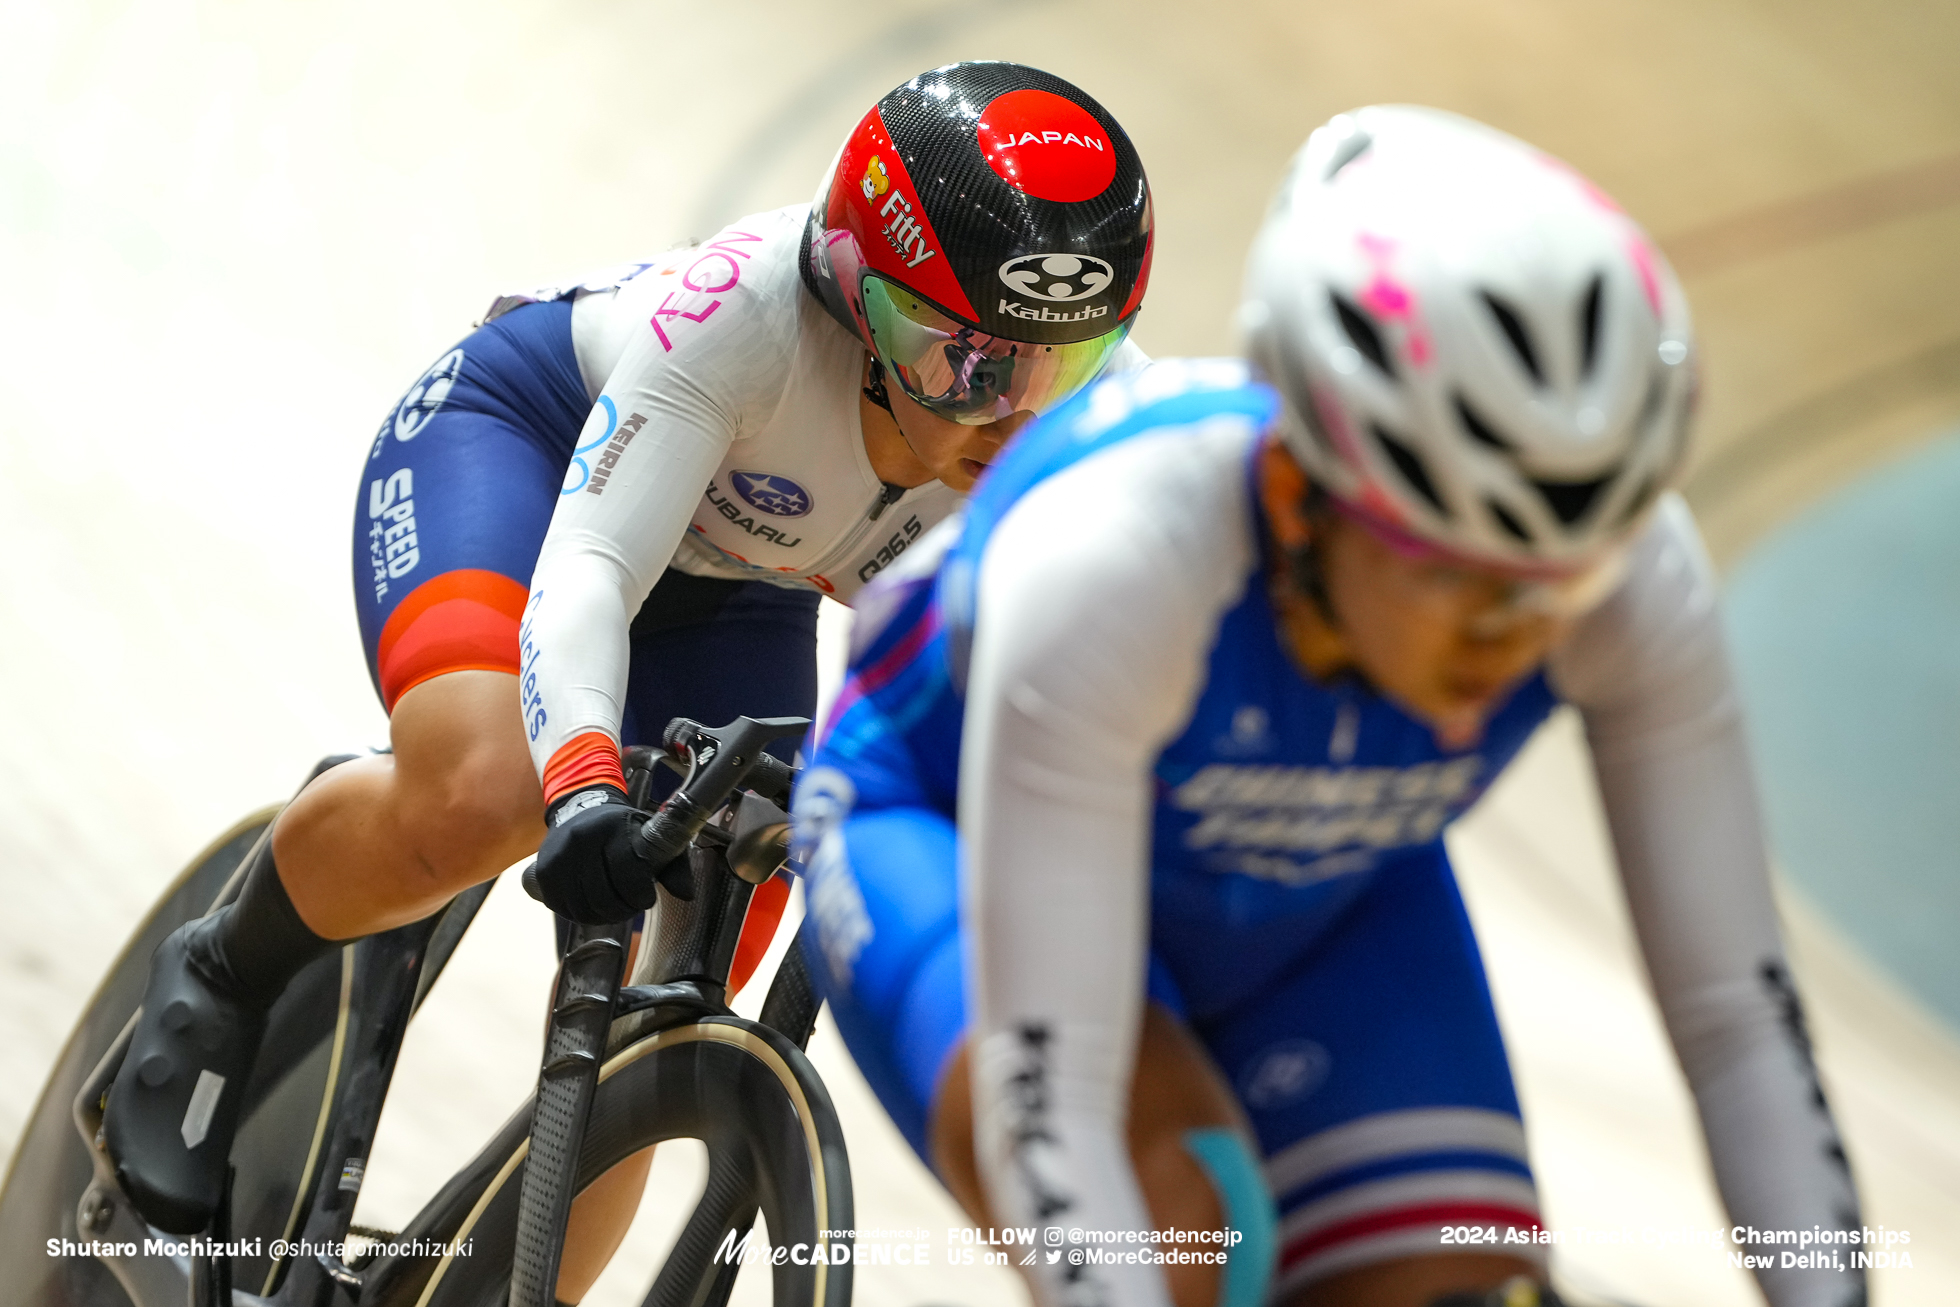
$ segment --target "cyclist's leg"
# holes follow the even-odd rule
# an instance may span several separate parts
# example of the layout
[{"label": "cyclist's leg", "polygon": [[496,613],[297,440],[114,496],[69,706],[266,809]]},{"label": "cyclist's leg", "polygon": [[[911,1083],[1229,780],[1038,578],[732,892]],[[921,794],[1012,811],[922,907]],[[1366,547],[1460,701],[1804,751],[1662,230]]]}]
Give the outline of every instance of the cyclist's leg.
[{"label": "cyclist's leg", "polygon": [[[542,834],[542,802],[517,706],[518,628],[536,555],[561,493],[567,462],[589,406],[571,345],[569,303],[523,307],[472,334],[417,385],[378,434],[357,497],[353,537],[356,601],[371,676],[389,712],[393,752],[335,770],[282,813],[273,842],[280,871],[301,914],[323,934],[348,938],[416,920],[454,894],[533,852]],[[454,376],[439,396],[443,371]]]},{"label": "cyclist's leg", "polygon": [[[657,744],[668,721],[679,715],[716,726],[740,715],[812,717],[817,697],[816,626],[820,596],[813,590],[694,576],[672,569],[661,578],[631,626],[631,672],[623,734],[628,743]],[[755,889],[731,971],[728,994],[731,999],[743,987],[766,952],[788,900],[789,881],[781,876]],[[662,798],[678,784],[678,777],[663,768],[655,773],[654,799]],[[786,738],[771,743],[769,752],[791,763],[801,740]]]},{"label": "cyclist's leg", "polygon": [[555,1295],[557,1303],[578,1304],[597,1280],[625,1237],[641,1201],[655,1149],[649,1146],[617,1164],[578,1194],[570,1208]]},{"label": "cyclist's leg", "polygon": [[[1233,1085],[1259,1138],[1281,1219],[1276,1300],[1294,1307],[1424,1307],[1449,1292],[1490,1290],[1513,1276],[1543,1274],[1534,1243],[1503,1243],[1505,1235],[1529,1236],[1539,1221],[1517,1102],[1473,935],[1440,844],[1382,867],[1294,966],[1250,996],[1210,1010],[1205,976],[1179,974],[1194,1009],[1194,1029]],[[1496,1232],[1496,1243],[1443,1243],[1446,1228]],[[1209,943],[1217,951],[1239,947],[1228,934]]]},{"label": "cyclist's leg", "polygon": [[[974,1161],[972,1112],[967,1076],[956,874],[956,834],[947,817],[919,806],[865,811],[833,823],[812,813],[833,773],[811,773],[798,796],[799,839],[813,838],[805,944],[818,982],[858,1065],[901,1131],[977,1223],[992,1226]],[[1218,1171],[1193,1144],[1193,1132],[1246,1132],[1237,1107],[1203,1050],[1161,1000],[1145,1009],[1129,1112],[1131,1154],[1155,1226],[1213,1233],[1224,1228],[1229,1197],[1218,1193]],[[1209,1307],[1220,1300],[1220,1267],[1187,1265],[1164,1268],[1173,1299],[1187,1307]],[[1153,997],[1175,999],[1153,987]]]},{"label": "cyclist's leg", "polygon": [[269,1007],[295,973],[337,940],[423,916],[445,898],[523,855],[512,829],[540,831],[535,781],[527,780],[514,688],[516,617],[586,404],[570,342],[569,306],[530,307],[475,333],[426,372],[383,425],[358,492],[355,541],[357,598],[372,671],[390,709],[398,754],[334,768],[286,809],[247,870],[237,902],[175,934],[157,951],[140,1021],[108,1107],[109,1140],[133,1196],[152,1219],[199,1229],[217,1204],[242,1093]]},{"label": "cyclist's leg", "polygon": [[330,938],[353,938],[420,919],[457,893],[534,852],[543,832],[541,791],[522,727],[516,674],[474,667],[441,673],[412,687],[396,701],[390,720],[391,753],[356,760],[333,769],[307,788],[279,815],[272,842],[276,863],[298,910],[313,929]]},{"label": "cyclist's leg", "polygon": [[[701,578],[670,569],[655,587],[631,626],[631,671],[622,736],[626,744],[657,743],[667,722],[678,715],[717,726],[736,717],[809,716],[814,710],[817,594],[765,583]],[[579,1195],[567,1231],[555,1294],[560,1302],[579,1303],[624,1239],[637,1209],[651,1157],[649,1149],[614,1168]],[[757,890],[744,926],[743,952],[758,959],[779,919],[785,895],[770,884]],[[655,774],[655,800],[672,791],[679,778],[665,769]],[[770,750],[790,762],[797,741],[781,740]],[[747,973],[731,975],[731,996]]]}]

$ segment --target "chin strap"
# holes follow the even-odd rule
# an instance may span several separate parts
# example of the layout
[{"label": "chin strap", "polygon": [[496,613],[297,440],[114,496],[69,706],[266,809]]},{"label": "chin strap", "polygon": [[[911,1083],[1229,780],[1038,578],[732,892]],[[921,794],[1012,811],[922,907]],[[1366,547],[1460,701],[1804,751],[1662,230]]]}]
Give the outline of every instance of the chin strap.
[{"label": "chin strap", "polygon": [[871,360],[868,383],[862,388],[862,392],[867,399],[891,415],[892,406],[885,382],[885,374],[881,361],[874,355]]},{"label": "chin strap", "polygon": [[[873,354],[870,364],[868,383],[861,389],[864,396],[892,416],[895,427],[897,423],[885,382],[885,374],[881,361]],[[908,488],[889,482],[882,482],[881,495],[868,513],[868,520],[876,521],[886,509],[903,497]],[[898,427],[899,433],[909,449],[911,444],[902,427]]]},{"label": "chin strap", "polygon": [[1305,543],[1285,550],[1287,577],[1298,593],[1309,601],[1329,628],[1338,633],[1341,629],[1329,596],[1319,558],[1314,546],[1314,539],[1321,535],[1333,512],[1326,495],[1317,485],[1310,485],[1302,507],[1314,531]]}]

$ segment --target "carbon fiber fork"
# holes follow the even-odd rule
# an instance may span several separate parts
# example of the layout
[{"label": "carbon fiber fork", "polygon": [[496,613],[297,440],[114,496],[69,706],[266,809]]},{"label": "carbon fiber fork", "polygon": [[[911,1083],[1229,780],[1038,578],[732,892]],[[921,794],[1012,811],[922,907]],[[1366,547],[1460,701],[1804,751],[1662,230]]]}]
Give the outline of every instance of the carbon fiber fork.
[{"label": "carbon fiber fork", "polygon": [[566,1223],[575,1194],[576,1170],[617,996],[623,976],[631,923],[577,927],[558,975],[523,1180],[509,1307],[552,1307]]}]

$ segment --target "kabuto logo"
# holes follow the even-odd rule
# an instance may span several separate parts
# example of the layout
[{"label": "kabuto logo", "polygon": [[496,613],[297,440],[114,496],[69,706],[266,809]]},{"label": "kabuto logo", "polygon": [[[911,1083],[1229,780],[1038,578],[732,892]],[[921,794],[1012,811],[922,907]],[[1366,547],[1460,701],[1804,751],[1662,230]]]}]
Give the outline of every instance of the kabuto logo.
[{"label": "kabuto logo", "polygon": [[403,397],[394,415],[393,428],[396,440],[405,442],[414,438],[442,406],[455,383],[465,359],[464,350],[457,348],[449,352],[428,369]]},{"label": "kabuto logo", "polygon": [[1110,310],[1106,304],[1086,306],[1072,313],[1059,312],[1045,305],[1036,308],[1003,299],[999,301],[997,312],[1020,320],[1054,323],[1070,323],[1084,321],[1108,315]]},{"label": "kabuto logo", "polygon": [[1109,263],[1094,257],[1062,253],[1027,254],[1004,262],[998,269],[999,279],[1016,293],[1036,300],[1063,303],[1086,299],[1104,290],[1114,279],[1114,270]]},{"label": "kabuto logo", "polygon": [[732,472],[730,480],[738,496],[760,512],[780,517],[801,517],[811,511],[812,497],[803,487],[785,477],[771,474],[742,471]]}]

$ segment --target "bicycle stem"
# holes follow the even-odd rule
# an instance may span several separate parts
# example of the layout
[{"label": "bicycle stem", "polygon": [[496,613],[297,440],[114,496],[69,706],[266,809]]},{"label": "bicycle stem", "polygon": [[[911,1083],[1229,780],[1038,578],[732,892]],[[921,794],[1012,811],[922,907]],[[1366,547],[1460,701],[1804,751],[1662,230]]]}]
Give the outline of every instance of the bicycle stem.
[{"label": "bicycle stem", "polygon": [[688,775],[681,785],[642,826],[636,837],[647,845],[646,858],[656,869],[656,878],[679,899],[691,898],[692,888],[674,883],[680,878],[662,874],[699,836],[711,816],[758,769],[780,789],[786,789],[789,769],[763,751],[775,740],[802,734],[810,724],[808,719],[790,717],[761,719],[741,717],[721,728],[706,728],[688,719],[676,718],[664,734],[668,760],[688,759]]}]

